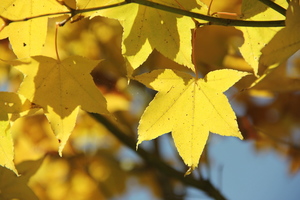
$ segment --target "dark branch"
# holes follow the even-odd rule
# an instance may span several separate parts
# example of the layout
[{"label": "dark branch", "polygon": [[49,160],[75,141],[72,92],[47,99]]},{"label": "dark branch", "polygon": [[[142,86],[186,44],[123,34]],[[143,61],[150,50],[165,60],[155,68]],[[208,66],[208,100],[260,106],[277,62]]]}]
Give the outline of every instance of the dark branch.
[{"label": "dark branch", "polygon": [[286,9],[281,6],[270,0],[258,0],[263,3],[269,7],[273,9],[279,13],[285,16],[286,12]]},{"label": "dark branch", "polygon": [[[150,7],[180,15],[185,16],[191,17],[195,19],[200,19],[209,22],[205,25],[213,25],[234,26],[257,27],[281,27],[285,26],[285,20],[265,21],[247,21],[243,20],[231,19],[219,18],[198,13],[188,11],[177,8],[172,7],[154,2],[145,0],[126,0],[122,2],[105,6],[98,7],[79,10],[72,10],[64,12],[52,13],[44,14],[30,17],[22,19],[17,19],[15,20],[7,19],[11,22],[20,22],[29,20],[41,17],[51,16],[55,15],[70,14],[72,17],[78,14],[94,11],[106,9],[120,6],[125,5],[130,3],[134,3]],[[274,7],[274,4],[271,4],[272,8]]]},{"label": "dark branch", "polygon": [[237,26],[258,27],[280,27],[285,26],[285,21],[283,20],[271,21],[248,21],[231,19],[219,18],[205,15],[188,11],[172,7],[154,2],[145,0],[127,0],[128,3],[135,3],[149,7],[155,8],[161,10],[177,14],[184,16],[188,16],[197,19],[205,20],[210,22],[206,25],[214,25],[233,26]]},{"label": "dark branch", "polygon": [[171,167],[161,160],[156,156],[149,153],[140,147],[137,151],[136,150],[136,141],[135,141],[111,122],[107,119],[101,115],[93,113],[89,113],[92,117],[102,124],[116,137],[124,144],[132,150],[137,152],[138,155],[143,158],[143,160],[158,170],[164,175],[172,177],[176,179],[189,186],[194,187],[203,191],[208,195],[212,197],[217,200],[223,200],[227,199],[219,192],[219,190],[214,187],[209,180],[197,180],[190,176],[184,177],[184,173],[178,171]]}]

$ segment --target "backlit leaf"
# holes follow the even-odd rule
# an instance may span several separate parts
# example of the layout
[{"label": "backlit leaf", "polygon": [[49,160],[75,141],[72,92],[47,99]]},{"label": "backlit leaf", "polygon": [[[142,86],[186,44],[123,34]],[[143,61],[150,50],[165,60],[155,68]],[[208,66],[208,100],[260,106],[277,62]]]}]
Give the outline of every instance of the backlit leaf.
[{"label": "backlit leaf", "polygon": [[[101,10],[94,13],[92,17],[99,15],[108,17],[120,20],[121,24],[124,27],[122,52],[134,69],[138,68],[148,57],[153,50],[155,49],[168,58],[173,60],[178,63],[186,66],[193,70],[194,70],[191,57],[192,52],[191,33],[191,29],[195,28],[195,24],[191,18],[170,13],[156,9],[135,4],[131,4],[111,9]],[[190,10],[201,7],[194,1],[188,1],[179,0],[178,2],[183,4],[187,10]],[[77,0],[80,5],[90,5],[97,6],[98,1]],[[180,8],[176,1],[170,0],[162,1],[157,1],[159,2],[173,7]],[[106,5],[118,2],[118,1],[105,1],[101,4]]]},{"label": "backlit leaf", "polygon": [[43,107],[45,113],[57,138],[60,143],[59,151],[60,155],[74,127],[79,108],[81,108],[89,112],[93,112],[101,114],[108,114],[106,107],[106,101],[97,87],[96,87],[90,74],[91,71],[100,61],[95,61],[76,56],[70,57],[61,62],[49,57],[40,56],[32,57],[31,62],[19,65],[16,68],[25,74],[24,80],[18,92],[28,98],[30,101]]},{"label": "backlit leaf", "polygon": [[299,35],[300,29],[300,5],[299,0],[292,0],[286,14],[286,27],[279,31],[265,47],[261,50],[262,54],[260,60],[263,65],[269,66],[275,64],[279,64],[287,59],[292,55],[298,50],[300,49],[300,39]]},{"label": "backlit leaf", "polygon": [[13,161],[14,159],[14,148],[12,136],[10,130],[12,117],[16,118],[19,115],[21,115],[21,112],[30,109],[31,105],[31,103],[23,97],[15,93],[5,92],[0,92],[0,165],[12,170],[13,172],[17,174],[18,173],[16,169]]},{"label": "backlit leaf", "polygon": [[[281,28],[279,27],[259,27],[261,28],[253,27],[236,27],[242,31],[244,36],[245,42],[240,48],[241,53],[247,62],[253,69],[255,75],[258,75],[259,59],[261,53],[260,51],[271,39]],[[243,0],[242,3],[242,19],[249,20],[267,20],[265,19],[272,20],[284,20],[285,17],[271,8],[270,8],[259,1]],[[284,0],[276,0],[275,2],[284,7],[287,7],[287,2]]]},{"label": "backlit leaf", "polygon": [[243,139],[236,121],[236,117],[226,97],[223,92],[248,73],[227,69],[214,71],[207,74],[204,79],[197,79],[188,74],[177,71],[167,70],[155,70],[150,73],[137,76],[136,79],[147,86],[158,91],[155,97],[146,109],[141,118],[138,130],[138,145],[146,140],[151,140],[165,133],[172,131],[172,136],[178,151],[184,161],[192,170],[198,165],[199,159],[208,138],[209,132],[211,132],[226,136],[234,136]]},{"label": "backlit leaf", "polygon": [[[40,54],[46,38],[48,17],[42,17],[26,21],[11,23],[0,32],[0,39],[7,38],[8,36],[14,52],[18,58],[22,58]],[[25,1],[21,0],[2,0],[0,7],[0,16],[4,17],[10,20],[17,20],[48,13],[55,13],[69,10],[54,0],[42,0],[44,1],[28,0]]]}]

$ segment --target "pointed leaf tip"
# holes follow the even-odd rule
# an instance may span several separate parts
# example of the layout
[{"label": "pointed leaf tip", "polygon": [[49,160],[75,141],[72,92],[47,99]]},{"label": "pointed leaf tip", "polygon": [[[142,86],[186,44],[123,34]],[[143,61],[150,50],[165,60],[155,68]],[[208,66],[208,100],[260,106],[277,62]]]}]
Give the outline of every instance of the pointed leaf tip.
[{"label": "pointed leaf tip", "polygon": [[189,168],[184,175],[184,177],[185,177],[191,174],[192,172],[195,168],[193,165],[190,167]]}]

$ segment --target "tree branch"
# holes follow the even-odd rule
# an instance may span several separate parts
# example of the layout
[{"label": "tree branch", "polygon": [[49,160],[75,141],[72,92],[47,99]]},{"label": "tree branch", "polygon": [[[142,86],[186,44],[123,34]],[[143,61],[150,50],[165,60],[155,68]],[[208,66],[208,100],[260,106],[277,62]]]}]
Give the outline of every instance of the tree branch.
[{"label": "tree branch", "polygon": [[205,15],[188,11],[172,7],[154,2],[146,0],[126,0],[126,2],[130,3],[134,3],[158,9],[177,14],[184,16],[188,16],[197,19],[199,19],[210,22],[206,25],[213,25],[234,26],[238,26],[257,27],[280,27],[285,26],[285,21],[283,20],[271,21],[251,21],[239,20],[231,19],[219,18]]},{"label": "tree branch", "polygon": [[211,197],[217,200],[227,200],[219,191],[219,190],[214,187],[209,180],[197,180],[190,176],[184,177],[184,173],[178,171],[173,168],[155,156],[149,153],[142,148],[141,147],[136,151],[136,142],[130,137],[111,122],[103,116],[98,114],[93,113],[89,113],[94,119],[103,125],[116,137],[124,144],[131,149],[137,153],[146,162],[158,170],[164,175],[172,177],[176,179],[189,186],[191,186],[201,190]]},{"label": "tree branch", "polygon": [[[21,19],[14,20],[10,19],[3,18],[10,23],[11,22],[20,22],[42,17],[57,15],[64,14],[71,14],[71,18],[78,14],[94,11],[101,10],[121,6],[128,4],[133,3],[146,6],[180,15],[185,16],[191,17],[196,19],[200,19],[209,22],[204,25],[213,25],[234,26],[257,27],[281,27],[285,26],[285,20],[265,21],[251,21],[232,19],[219,18],[198,13],[188,11],[177,8],[172,7],[154,2],[146,0],[126,0],[120,3],[97,7],[93,8],[78,10],[72,10],[64,12],[52,13],[44,14]],[[274,4],[270,4],[273,9],[280,10],[279,6]],[[267,0],[260,0],[264,2]]]},{"label": "tree branch", "polygon": [[281,6],[270,0],[258,0],[263,3],[269,7],[273,9],[279,13],[285,16],[286,12],[286,9]]}]

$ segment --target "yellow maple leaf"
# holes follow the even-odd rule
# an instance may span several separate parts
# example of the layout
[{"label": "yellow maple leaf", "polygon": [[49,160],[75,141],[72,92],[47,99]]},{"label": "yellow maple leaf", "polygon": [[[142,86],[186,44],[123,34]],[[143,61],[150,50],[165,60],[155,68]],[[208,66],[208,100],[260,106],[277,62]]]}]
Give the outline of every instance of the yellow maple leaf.
[{"label": "yellow maple leaf", "polygon": [[[122,52],[131,65],[133,69],[138,68],[148,57],[155,48],[158,51],[166,57],[182,65],[185,65],[194,71],[194,66],[192,62],[192,52],[191,29],[195,28],[195,24],[191,18],[144,6],[135,4],[128,4],[128,5],[117,7],[110,9],[100,10],[91,15],[91,18],[99,15],[119,20],[124,29],[122,48]],[[121,2],[117,0],[113,1],[106,0],[100,2],[96,0],[77,0],[78,5],[85,8],[111,4]],[[178,0],[178,2],[184,5],[185,9],[190,10],[201,7],[194,1],[190,1]],[[172,7],[181,8],[174,0],[167,0],[163,2],[156,1]]]},{"label": "yellow maple leaf", "polygon": [[[246,61],[253,69],[255,75],[258,75],[259,59],[261,54],[261,50],[281,28],[279,27],[235,27],[242,31],[244,36],[245,42],[240,48],[241,53]],[[258,1],[247,0],[243,0],[242,5],[242,19],[249,20],[258,20],[256,21],[263,20],[284,20],[285,17],[271,8]],[[275,2],[284,7],[288,6],[286,0],[276,0]]]},{"label": "yellow maple leaf", "polygon": [[[34,19],[21,22],[15,22],[11,23],[0,32],[0,39],[9,37],[10,42],[12,46],[14,52],[18,58],[23,58],[35,55],[39,55],[45,42],[47,31],[47,27],[48,17],[42,17]],[[69,10],[54,0],[42,0],[44,1],[29,0],[25,1],[21,0],[2,0],[0,7],[0,16],[1,16],[10,20],[17,20],[22,19],[33,16],[50,13],[55,13],[65,11]]]},{"label": "yellow maple leaf", "polygon": [[208,73],[203,79],[196,79],[192,76],[182,72],[165,69],[166,70],[156,70],[149,73],[137,76],[136,80],[155,90],[159,91],[146,109],[141,118],[138,130],[138,145],[146,140],[151,140],[165,133],[172,131],[172,135],[177,149],[184,161],[192,170],[198,165],[199,159],[208,138],[209,132],[215,133],[226,136],[234,136],[241,139],[243,138],[240,132],[236,121],[236,117],[226,97],[223,93],[237,81],[249,73],[227,69],[219,70]]},{"label": "yellow maple leaf", "polygon": [[300,29],[300,5],[299,0],[292,0],[290,4],[286,14],[286,27],[279,31],[265,47],[261,50],[262,54],[260,60],[263,65],[269,66],[275,64],[279,64],[287,59],[292,55],[298,50],[300,49],[300,39],[299,35]]},{"label": "yellow maple leaf", "polygon": [[17,93],[5,92],[0,92],[0,165],[4,166],[9,169],[13,170],[17,175],[17,171],[13,162],[14,158],[14,149],[12,136],[10,130],[11,125],[11,121],[15,120],[20,113],[31,108],[31,103],[26,99],[20,95],[16,94]]},{"label": "yellow maple leaf", "polygon": [[30,62],[19,64],[16,68],[26,75],[19,89],[18,93],[22,94],[32,102],[43,107],[45,113],[57,138],[60,143],[59,151],[60,155],[75,125],[77,115],[80,107],[84,110],[91,112],[102,114],[108,114],[105,99],[97,87],[96,87],[90,74],[91,70],[100,62],[98,61],[90,60],[77,56],[70,57],[60,62],[52,58],[41,56],[33,56]]}]

